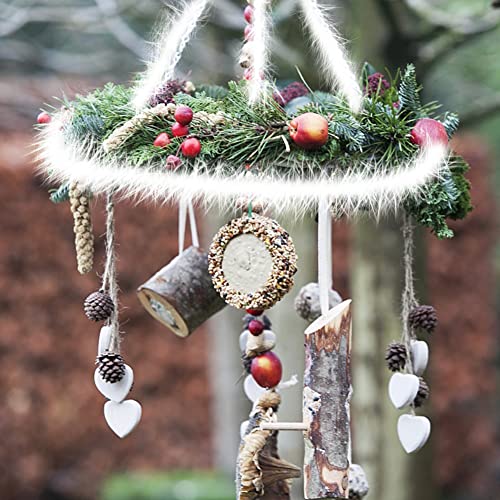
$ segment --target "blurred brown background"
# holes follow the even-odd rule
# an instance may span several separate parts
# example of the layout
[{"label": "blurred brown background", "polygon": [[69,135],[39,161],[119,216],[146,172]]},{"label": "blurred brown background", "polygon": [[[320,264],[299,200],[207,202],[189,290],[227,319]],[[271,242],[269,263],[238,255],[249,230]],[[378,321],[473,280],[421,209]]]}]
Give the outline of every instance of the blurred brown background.
[{"label": "blurred brown background", "polygon": [[[239,314],[227,310],[188,339],[178,339],[147,315],[135,298],[135,289],[177,253],[176,207],[117,205],[117,230],[125,357],[136,373],[133,396],[143,404],[143,419],[137,430],[122,442],[109,431],[102,416],[103,399],[92,384],[98,327],[88,322],[82,311],[83,297],[100,286],[97,274],[82,277],[76,272],[71,217],[68,204],[52,205],[42,180],[34,175],[32,123],[44,102],[58,105],[52,96],[84,92],[106,81],[126,81],[140,68],[151,26],[164,7],[161,1],[98,0],[46,1],[12,0],[0,3],[0,187],[2,206],[0,213],[0,384],[2,399],[0,414],[0,499],[5,500],[147,499],[222,500],[231,497],[231,480],[240,424],[250,409],[238,380],[241,374],[237,344],[241,328]],[[387,403],[383,357],[386,344],[399,336],[400,241],[397,221],[341,223],[334,228],[334,285],[367,313],[355,318],[354,415],[354,460],[365,467],[372,485],[369,500],[495,500],[500,498],[500,459],[498,395],[498,290],[500,262],[497,219],[500,182],[496,161],[500,148],[500,17],[487,0],[355,0],[336,2],[339,25],[351,42],[356,59],[390,70],[415,60],[429,100],[436,99],[463,116],[463,128],[455,146],[470,162],[475,210],[467,220],[453,225],[457,237],[444,242],[420,231],[418,246],[419,293],[422,300],[436,306],[441,324],[431,341],[431,401],[425,411],[432,414],[433,434],[429,445],[413,458],[400,450],[393,426],[398,414]],[[181,70],[193,80],[222,83],[240,73],[234,61],[240,45],[244,1],[222,0],[186,54]],[[323,84],[309,57],[293,0],[275,1],[274,63],[281,79],[297,79],[293,65],[299,66],[313,87]],[[286,375],[302,372],[302,332],[305,325],[292,310],[294,291],[272,314]],[[296,240],[302,262],[296,290],[315,275],[314,221],[281,221]],[[283,456],[301,465],[301,436],[282,436]],[[300,415],[300,388],[284,395],[283,421]],[[232,215],[211,213],[202,224],[205,246],[218,225]],[[92,201],[96,237],[104,233],[103,203],[100,199]],[[103,240],[98,238],[97,270],[103,259]],[[294,491],[294,499],[301,499],[300,483]]]}]

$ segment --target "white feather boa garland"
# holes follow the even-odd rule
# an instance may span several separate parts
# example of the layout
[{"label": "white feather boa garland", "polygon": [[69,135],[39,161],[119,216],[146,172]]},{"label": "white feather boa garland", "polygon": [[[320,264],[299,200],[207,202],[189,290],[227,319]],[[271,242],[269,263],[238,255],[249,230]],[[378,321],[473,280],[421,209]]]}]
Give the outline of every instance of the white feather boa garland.
[{"label": "white feather boa garland", "polygon": [[290,212],[299,217],[311,209],[316,209],[320,200],[326,200],[337,213],[352,215],[359,211],[368,211],[376,216],[388,211],[395,210],[407,196],[418,197],[423,186],[440,176],[448,167],[449,153],[447,147],[437,144],[423,148],[413,160],[401,165],[379,165],[366,163],[354,165],[349,171],[331,175],[322,174],[305,179],[292,173],[286,177],[263,173],[253,174],[246,172],[228,176],[220,165],[208,165],[202,162],[197,163],[187,172],[164,171],[156,165],[140,168],[115,160],[103,153],[91,154],[76,145],[65,142],[61,121],[56,118],[42,131],[38,147],[38,155],[41,162],[41,169],[49,180],[58,182],[77,181],[88,187],[93,193],[98,194],[114,190],[120,196],[140,201],[147,200],[162,203],[172,201],[193,200],[209,205],[215,204],[221,207],[234,206],[235,200],[242,196],[265,200],[277,213]]}]

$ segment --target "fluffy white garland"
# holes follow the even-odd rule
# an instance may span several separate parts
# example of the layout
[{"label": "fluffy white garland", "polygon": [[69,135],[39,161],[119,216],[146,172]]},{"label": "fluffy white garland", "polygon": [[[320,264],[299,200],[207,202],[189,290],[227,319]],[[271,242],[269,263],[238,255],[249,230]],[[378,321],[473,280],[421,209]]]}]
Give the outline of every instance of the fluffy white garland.
[{"label": "fluffy white garland", "polygon": [[308,28],[311,34],[313,44],[316,48],[320,56],[323,70],[332,85],[337,84],[340,92],[346,97],[352,111],[357,114],[360,110],[362,105],[362,92],[356,75],[348,58],[340,38],[335,28],[330,22],[325,14],[324,9],[319,6],[317,0],[301,0],[301,4],[305,21]]},{"label": "fluffy white garland", "polygon": [[209,4],[209,0],[193,0],[188,4],[183,4],[178,15],[173,17],[166,27],[160,31],[157,37],[157,41],[153,43],[153,49],[151,59],[147,64],[147,68],[141,76],[134,90],[134,96],[132,102],[137,112],[141,111],[146,105],[157,89],[165,82],[173,78],[175,70],[185,48],[202,19],[206,9]]},{"label": "fluffy white garland", "polygon": [[326,200],[337,213],[354,214],[360,210],[368,210],[377,216],[389,210],[396,210],[407,195],[417,196],[424,185],[441,174],[448,166],[448,150],[445,146],[436,144],[425,147],[414,160],[401,165],[356,164],[348,171],[328,176],[323,174],[309,180],[291,175],[286,179],[270,174],[249,175],[244,173],[227,176],[219,165],[206,165],[200,162],[188,173],[154,171],[154,166],[137,168],[124,163],[114,162],[103,155],[90,154],[77,146],[65,143],[60,120],[56,117],[42,132],[39,144],[39,157],[41,161],[41,168],[49,179],[60,182],[79,181],[96,194],[114,190],[123,197],[160,202],[190,200],[227,207],[234,206],[235,200],[242,196],[265,200],[278,212],[288,211],[300,216],[310,209],[317,209],[320,200]]},{"label": "fluffy white garland", "polygon": [[249,104],[252,105],[259,102],[266,88],[266,75],[268,59],[268,47],[270,43],[270,21],[268,17],[268,8],[269,0],[254,0],[253,5],[253,14],[252,25],[253,33],[252,40],[248,45],[250,49],[248,54],[251,61],[251,72],[248,85],[248,96]]}]

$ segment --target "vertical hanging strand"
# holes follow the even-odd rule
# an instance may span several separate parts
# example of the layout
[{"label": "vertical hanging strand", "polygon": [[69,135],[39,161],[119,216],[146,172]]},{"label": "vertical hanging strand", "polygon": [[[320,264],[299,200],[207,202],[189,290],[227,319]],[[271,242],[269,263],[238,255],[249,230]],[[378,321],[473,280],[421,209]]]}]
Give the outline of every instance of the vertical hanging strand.
[{"label": "vertical hanging strand", "polygon": [[414,286],[413,263],[414,258],[413,254],[414,244],[412,218],[405,212],[403,216],[403,225],[402,230],[404,245],[403,255],[404,275],[404,288],[402,296],[402,322],[403,326],[402,337],[402,343],[406,346],[408,357],[407,367],[410,373],[413,373],[413,369],[411,357],[411,342],[414,338],[414,333],[411,328],[408,319],[410,311],[418,304],[415,293]]},{"label": "vertical hanging strand", "polygon": [[330,22],[325,13],[316,0],[300,0],[301,6],[303,11],[305,22],[310,32],[313,45],[315,46],[321,59],[323,70],[331,84],[337,84],[341,93],[345,96],[353,113],[358,113],[362,105],[362,92],[355,73],[349,60],[342,42],[333,24]]},{"label": "vertical hanging strand", "polygon": [[118,314],[118,287],[116,273],[115,233],[115,220],[113,194],[108,192],[106,200],[106,257],[105,268],[103,276],[103,287],[112,299],[114,306],[113,312],[108,321],[108,326],[112,328],[109,350],[116,353],[120,353],[120,340]]},{"label": "vertical hanging strand", "polygon": [[154,45],[153,54],[146,70],[142,75],[134,90],[134,95],[132,101],[137,113],[141,111],[147,104],[156,91],[165,81],[173,78],[176,66],[179,61],[186,46],[194,34],[195,30],[202,20],[205,12],[210,2],[206,0],[192,0],[191,2],[183,5],[179,15],[174,17],[164,29],[160,31],[157,41]]},{"label": "vertical hanging strand", "polygon": [[249,55],[251,62],[251,69],[248,86],[248,98],[250,106],[255,104],[261,100],[266,86],[266,71],[268,60],[268,48],[270,41],[270,23],[268,13],[269,0],[254,0],[253,21],[253,39],[250,44]]},{"label": "vertical hanging strand", "polygon": [[322,199],[319,201],[318,214],[318,279],[320,298],[321,315],[325,315],[329,309],[329,294],[332,287],[332,220],[329,201]]}]

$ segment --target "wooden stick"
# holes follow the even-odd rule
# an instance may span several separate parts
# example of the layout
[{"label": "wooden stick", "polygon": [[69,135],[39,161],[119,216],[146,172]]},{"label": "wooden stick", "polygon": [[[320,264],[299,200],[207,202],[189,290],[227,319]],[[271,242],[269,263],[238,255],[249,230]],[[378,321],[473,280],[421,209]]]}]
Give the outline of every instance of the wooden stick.
[{"label": "wooden stick", "polygon": [[263,430],[284,431],[305,431],[309,429],[309,425],[303,422],[277,422],[273,423],[262,423],[259,428]]},{"label": "wooden stick", "polygon": [[305,499],[348,499],[348,472],[350,464],[350,411],[349,407],[351,391],[350,362],[351,336],[351,300],[346,300],[332,309],[309,326],[305,333],[306,365],[304,379],[304,402],[303,410],[304,422],[309,425],[305,433],[304,488]]}]

